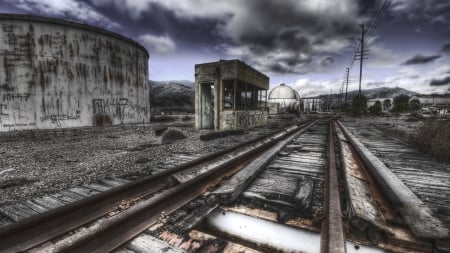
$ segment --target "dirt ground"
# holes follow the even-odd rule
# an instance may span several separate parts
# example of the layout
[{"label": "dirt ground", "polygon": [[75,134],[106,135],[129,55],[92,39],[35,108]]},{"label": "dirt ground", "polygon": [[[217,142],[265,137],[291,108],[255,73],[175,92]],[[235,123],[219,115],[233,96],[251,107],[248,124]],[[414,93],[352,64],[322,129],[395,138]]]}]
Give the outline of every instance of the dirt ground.
[{"label": "dirt ground", "polygon": [[361,126],[368,126],[375,127],[381,130],[389,130],[400,131],[404,132],[408,134],[413,134],[416,129],[424,122],[416,118],[404,115],[404,116],[377,117],[373,116],[373,117],[369,116],[361,117],[360,118],[346,117],[346,120],[361,124]]}]

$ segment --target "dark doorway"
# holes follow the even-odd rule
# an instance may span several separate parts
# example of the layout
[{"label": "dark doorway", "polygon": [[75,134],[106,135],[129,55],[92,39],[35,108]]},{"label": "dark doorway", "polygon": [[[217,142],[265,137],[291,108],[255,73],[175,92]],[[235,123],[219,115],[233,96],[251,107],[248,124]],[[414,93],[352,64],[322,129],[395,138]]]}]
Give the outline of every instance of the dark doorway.
[{"label": "dark doorway", "polygon": [[204,83],[200,84],[201,88],[200,93],[201,99],[201,103],[200,107],[201,111],[201,128],[204,129],[213,129],[214,127],[214,84],[212,83]]}]

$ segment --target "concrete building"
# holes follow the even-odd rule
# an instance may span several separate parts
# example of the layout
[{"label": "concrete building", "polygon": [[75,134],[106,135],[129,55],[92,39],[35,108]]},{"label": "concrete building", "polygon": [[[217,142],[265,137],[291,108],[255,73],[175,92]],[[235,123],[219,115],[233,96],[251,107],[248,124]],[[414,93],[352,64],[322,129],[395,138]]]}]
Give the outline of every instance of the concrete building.
[{"label": "concrete building", "polygon": [[269,78],[265,75],[252,68],[239,60],[222,60],[220,61],[195,65],[195,129],[202,129],[226,130],[233,129],[244,129],[267,124],[267,114],[266,105],[267,91],[269,87]]},{"label": "concrete building", "polygon": [[148,122],[149,118],[148,69],[148,61],[149,55],[145,48],[129,38],[98,28],[74,22],[40,17],[9,14],[0,14],[0,131],[39,129],[47,129],[59,127],[73,127]]},{"label": "concrete building", "polygon": [[412,99],[417,99],[421,102],[422,111],[427,112],[436,112],[440,114],[446,114],[450,113],[450,94],[432,94],[430,95],[420,95],[412,96],[409,101],[414,100]]},{"label": "concrete building", "polygon": [[286,111],[289,107],[291,110],[300,111],[301,109],[301,98],[298,92],[289,86],[288,86],[283,83],[278,86],[274,88],[270,91],[268,101],[272,103],[276,103],[279,104],[279,111],[282,112]]}]

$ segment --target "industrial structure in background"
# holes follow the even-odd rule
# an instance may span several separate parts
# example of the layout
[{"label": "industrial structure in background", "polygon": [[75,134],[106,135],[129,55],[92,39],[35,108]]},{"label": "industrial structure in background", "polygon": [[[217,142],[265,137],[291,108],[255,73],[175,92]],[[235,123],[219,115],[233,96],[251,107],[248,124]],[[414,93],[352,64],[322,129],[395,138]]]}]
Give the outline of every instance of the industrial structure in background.
[{"label": "industrial structure in background", "polygon": [[222,60],[220,61],[195,65],[195,129],[202,129],[226,130],[237,129],[244,129],[266,125],[268,116],[267,109],[267,91],[269,87],[269,77],[238,60]]},{"label": "industrial structure in background", "polygon": [[270,90],[268,102],[269,108],[269,113],[273,114],[284,113],[300,113],[319,112],[324,111],[325,100],[320,97],[301,97],[298,91],[287,85],[283,83]]},{"label": "industrial structure in background", "polygon": [[301,101],[301,97],[297,91],[291,87],[281,83],[280,85],[275,87],[269,92],[268,101],[273,105],[279,105],[277,106],[271,106],[270,113],[277,113],[289,111],[300,111],[302,106]]},{"label": "industrial structure in background", "polygon": [[61,127],[75,127],[149,122],[148,66],[149,55],[146,49],[136,42],[121,35],[102,29],[74,22],[41,17],[10,14],[0,14],[0,132],[17,130],[46,129]]}]

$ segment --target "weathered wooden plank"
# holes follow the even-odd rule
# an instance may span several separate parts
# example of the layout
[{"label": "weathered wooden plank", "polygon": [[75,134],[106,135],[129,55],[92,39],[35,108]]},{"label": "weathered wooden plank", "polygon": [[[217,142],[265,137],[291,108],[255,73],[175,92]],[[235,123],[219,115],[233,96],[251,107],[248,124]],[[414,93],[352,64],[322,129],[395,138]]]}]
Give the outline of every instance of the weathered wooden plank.
[{"label": "weathered wooden plank", "polygon": [[41,206],[51,210],[61,206],[65,205],[65,203],[49,196],[45,196],[37,198],[36,198],[31,201]]},{"label": "weathered wooden plank", "polygon": [[62,196],[63,197],[57,199],[66,200],[71,200],[72,202],[75,201],[83,199],[85,196],[77,194],[77,193],[68,190],[64,190],[60,192],[59,192]]},{"label": "weathered wooden plank", "polygon": [[321,174],[314,172],[303,171],[297,170],[297,171],[285,169],[283,168],[278,168],[277,167],[276,174],[281,175],[288,177],[294,177],[309,176],[316,179],[321,179],[324,177],[323,174]]},{"label": "weathered wooden plank", "polygon": [[13,220],[1,214],[0,215],[0,227],[11,223],[13,222]]},{"label": "weathered wooden plank", "polygon": [[42,206],[35,203],[30,200],[28,200],[23,203],[26,207],[27,206],[33,210],[38,213],[43,213],[51,209]]},{"label": "weathered wooden plank", "polygon": [[116,250],[113,251],[113,253],[136,253],[136,251],[123,247],[121,248],[120,248]]},{"label": "weathered wooden plank", "polygon": [[116,178],[107,178],[98,180],[100,183],[113,187],[116,187],[124,184],[128,182],[130,182],[125,180]]},{"label": "weathered wooden plank", "polygon": [[298,157],[288,156],[286,157],[285,157],[278,159],[277,160],[278,163],[284,163],[282,162],[289,163],[304,163],[308,164],[325,163],[325,159],[324,159],[321,157]]},{"label": "weathered wooden plank", "polygon": [[108,185],[97,183],[90,183],[83,185],[84,187],[101,192],[111,189],[112,187]]},{"label": "weathered wooden plank", "polygon": [[30,208],[20,203],[17,203],[17,204],[1,206],[0,209],[0,213],[1,213],[16,222],[25,218],[39,214]]},{"label": "weathered wooden plank", "polygon": [[268,169],[271,169],[275,171],[279,169],[282,169],[286,171],[291,171],[294,173],[302,171],[303,172],[307,172],[321,174],[324,166],[324,164],[320,165],[321,164],[312,164],[294,163],[296,164],[291,163],[291,164],[286,163],[280,164],[282,163],[275,162],[268,166]]},{"label": "weathered wooden plank", "polygon": [[[77,200],[76,198],[71,197],[67,195],[63,195],[60,191],[59,193],[50,194],[49,196],[50,196],[62,202],[67,203],[65,204],[71,203]],[[83,198],[81,197],[83,196],[79,196],[79,199]]]},{"label": "weathered wooden plank", "polygon": [[138,253],[159,253],[163,252],[168,253],[178,253],[185,252],[181,250],[171,246],[167,243],[152,236],[144,233],[140,235],[131,241],[127,244],[126,243],[126,248]]},{"label": "weathered wooden plank", "polygon": [[78,186],[68,189],[68,190],[75,193],[86,197],[94,195],[98,193],[99,193],[99,191],[93,190],[85,187],[79,186]]},{"label": "weathered wooden plank", "polygon": [[298,185],[295,196],[294,195],[295,203],[296,205],[298,210],[303,211],[307,211],[311,209],[312,199],[313,190],[314,186],[314,182],[311,178],[307,177],[303,177],[298,180],[297,186]]},{"label": "weathered wooden plank", "polygon": [[[229,203],[235,200],[240,193],[258,176],[258,180],[252,186],[254,187],[261,183],[267,186],[267,184],[281,180],[287,184],[286,180],[280,178],[272,177],[268,180],[264,178],[264,173],[260,174],[262,170],[266,167],[266,165],[274,159],[282,148],[293,139],[297,136],[293,136],[279,142],[272,147],[268,150],[263,153],[260,157],[254,160],[248,164],[241,170],[231,177],[230,179],[223,183],[221,187],[214,191],[214,194],[221,195],[221,199],[226,202]],[[278,184],[272,186],[275,188],[280,185]],[[250,189],[253,187],[249,187]]]},{"label": "weathered wooden plank", "polygon": [[287,206],[289,207],[296,208],[295,204],[291,201],[292,202],[282,200],[272,199],[268,198],[265,196],[264,195],[248,191],[246,191],[242,193],[242,196],[245,198],[251,199],[258,200],[271,204]]}]

